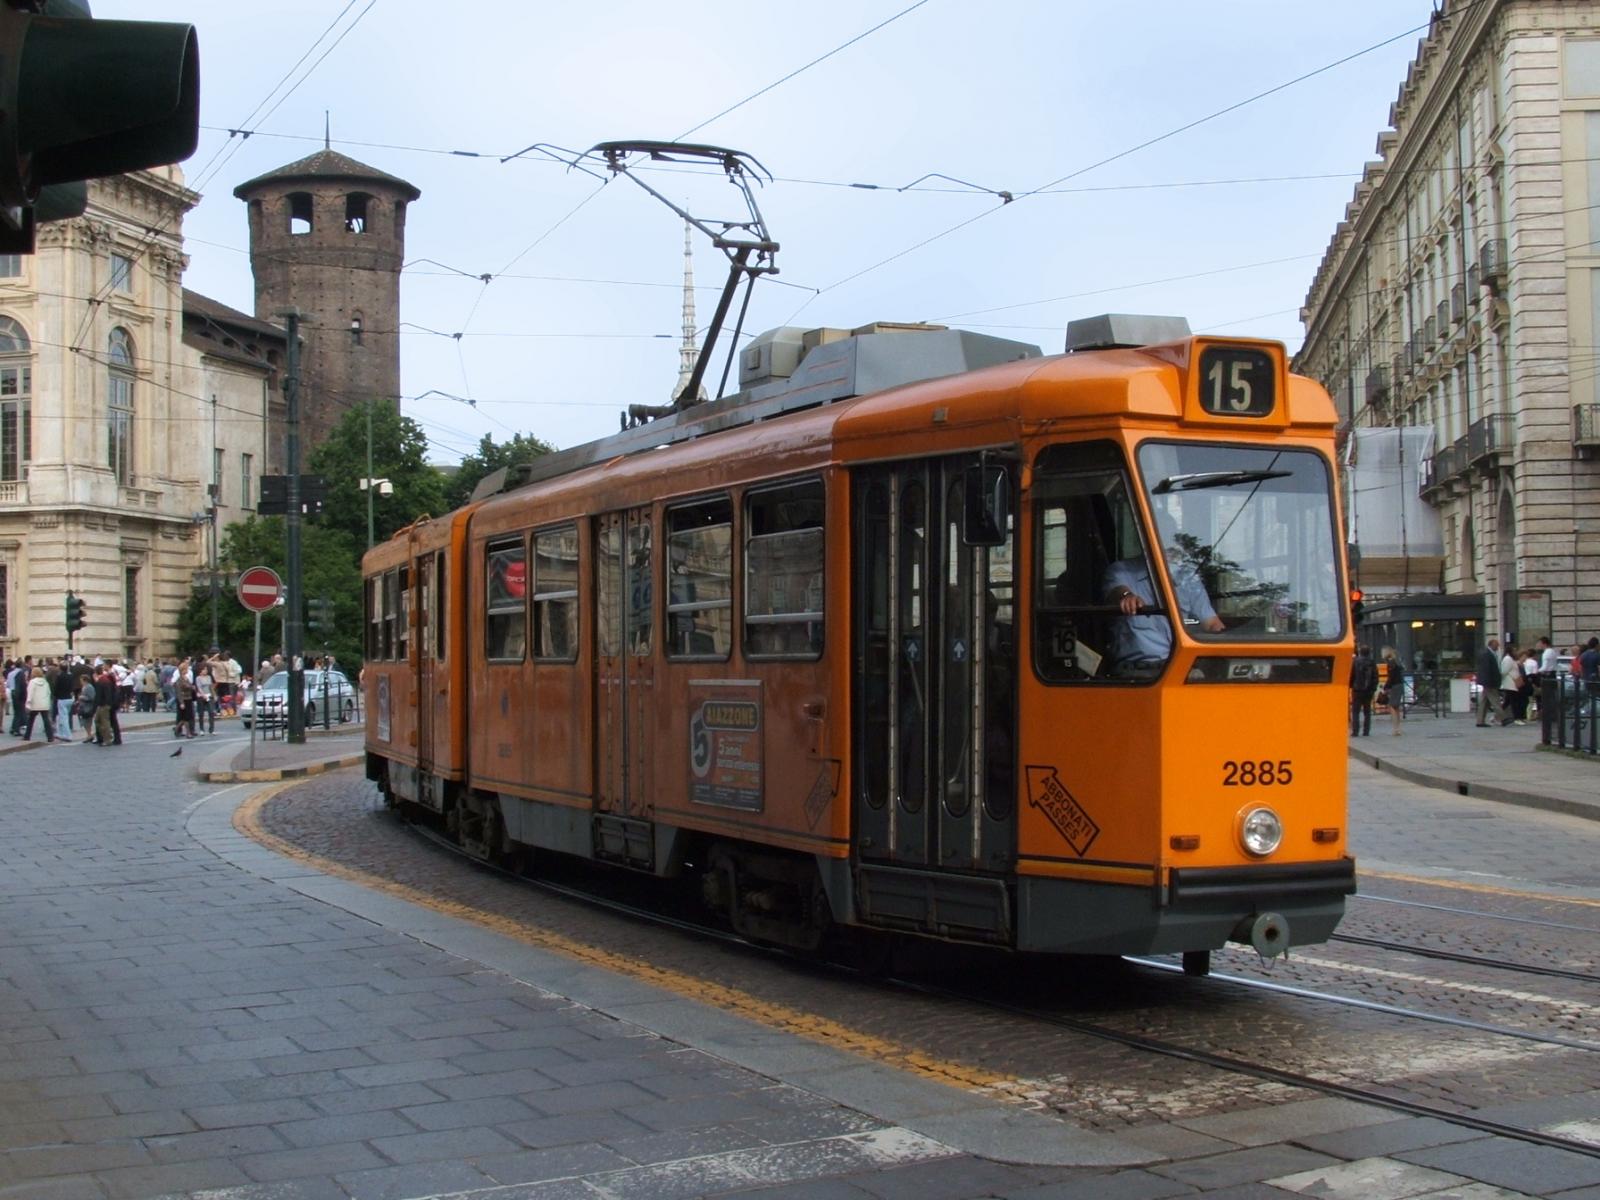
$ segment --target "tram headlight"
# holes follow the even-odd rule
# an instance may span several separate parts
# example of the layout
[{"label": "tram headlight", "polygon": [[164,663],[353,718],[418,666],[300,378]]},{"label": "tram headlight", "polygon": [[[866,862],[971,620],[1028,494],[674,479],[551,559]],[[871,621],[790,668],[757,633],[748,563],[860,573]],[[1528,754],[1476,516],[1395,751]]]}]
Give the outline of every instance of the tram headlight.
[{"label": "tram headlight", "polygon": [[1256,807],[1245,811],[1242,816],[1239,833],[1241,843],[1249,854],[1259,857],[1268,856],[1278,849],[1282,841],[1283,829],[1281,820],[1276,812],[1266,807]]}]

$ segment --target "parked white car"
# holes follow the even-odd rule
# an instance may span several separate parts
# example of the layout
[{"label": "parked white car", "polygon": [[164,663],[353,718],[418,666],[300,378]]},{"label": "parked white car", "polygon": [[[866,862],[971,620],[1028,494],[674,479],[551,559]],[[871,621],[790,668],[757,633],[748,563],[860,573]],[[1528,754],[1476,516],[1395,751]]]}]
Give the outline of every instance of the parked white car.
[{"label": "parked white car", "polygon": [[[355,690],[343,673],[337,670],[323,671],[310,668],[304,672],[304,701],[305,721],[307,728],[321,723],[325,701],[330,723],[345,723],[357,720],[357,698]],[[245,693],[236,710],[245,728],[250,728],[259,708],[263,725],[281,723],[287,720],[290,672],[286,669],[275,672],[257,691]],[[324,675],[326,675],[326,698],[324,694]]]}]

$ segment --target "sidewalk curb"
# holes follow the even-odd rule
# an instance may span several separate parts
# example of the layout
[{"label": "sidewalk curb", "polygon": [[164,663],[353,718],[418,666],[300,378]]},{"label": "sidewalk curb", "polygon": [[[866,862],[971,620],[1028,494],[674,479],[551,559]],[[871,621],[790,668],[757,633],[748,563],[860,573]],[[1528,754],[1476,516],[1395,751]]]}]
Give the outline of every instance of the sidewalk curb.
[{"label": "sidewalk curb", "polygon": [[252,782],[270,782],[316,775],[328,771],[365,763],[365,750],[357,753],[281,767],[235,770],[231,765],[233,759],[238,756],[239,750],[220,751],[218,756],[225,755],[228,766],[214,769],[203,763],[197,770],[197,776],[201,781],[217,783]]},{"label": "sidewalk curb", "polygon": [[1537,795],[1471,779],[1450,779],[1402,766],[1377,754],[1351,746],[1347,752],[1352,758],[1409,782],[1471,798],[1542,810],[1593,820],[1600,820],[1600,808],[1558,797]]}]

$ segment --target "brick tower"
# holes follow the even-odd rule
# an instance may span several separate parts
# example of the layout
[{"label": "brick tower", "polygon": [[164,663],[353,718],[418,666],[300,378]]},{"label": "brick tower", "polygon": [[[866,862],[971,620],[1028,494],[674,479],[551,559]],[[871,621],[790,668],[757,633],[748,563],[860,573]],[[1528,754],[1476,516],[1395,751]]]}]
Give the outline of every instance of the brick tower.
[{"label": "brick tower", "polygon": [[293,306],[303,314],[302,399],[302,444],[306,453],[320,443],[350,408],[371,397],[399,404],[399,283],[407,205],[421,196],[414,185],[327,148],[239,185],[233,194],[247,202],[256,316],[276,322],[275,313]]}]

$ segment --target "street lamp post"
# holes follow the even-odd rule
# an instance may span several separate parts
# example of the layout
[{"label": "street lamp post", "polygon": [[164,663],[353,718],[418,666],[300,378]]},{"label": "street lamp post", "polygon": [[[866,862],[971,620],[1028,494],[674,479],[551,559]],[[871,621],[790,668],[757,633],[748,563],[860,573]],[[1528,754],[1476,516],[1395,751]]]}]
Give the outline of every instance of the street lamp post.
[{"label": "street lamp post", "polygon": [[392,482],[386,478],[363,477],[358,482],[360,489],[367,493],[367,507],[368,533],[367,548],[371,549],[375,542],[374,531],[374,515],[373,498],[375,493],[382,496],[390,496],[393,492]]}]

